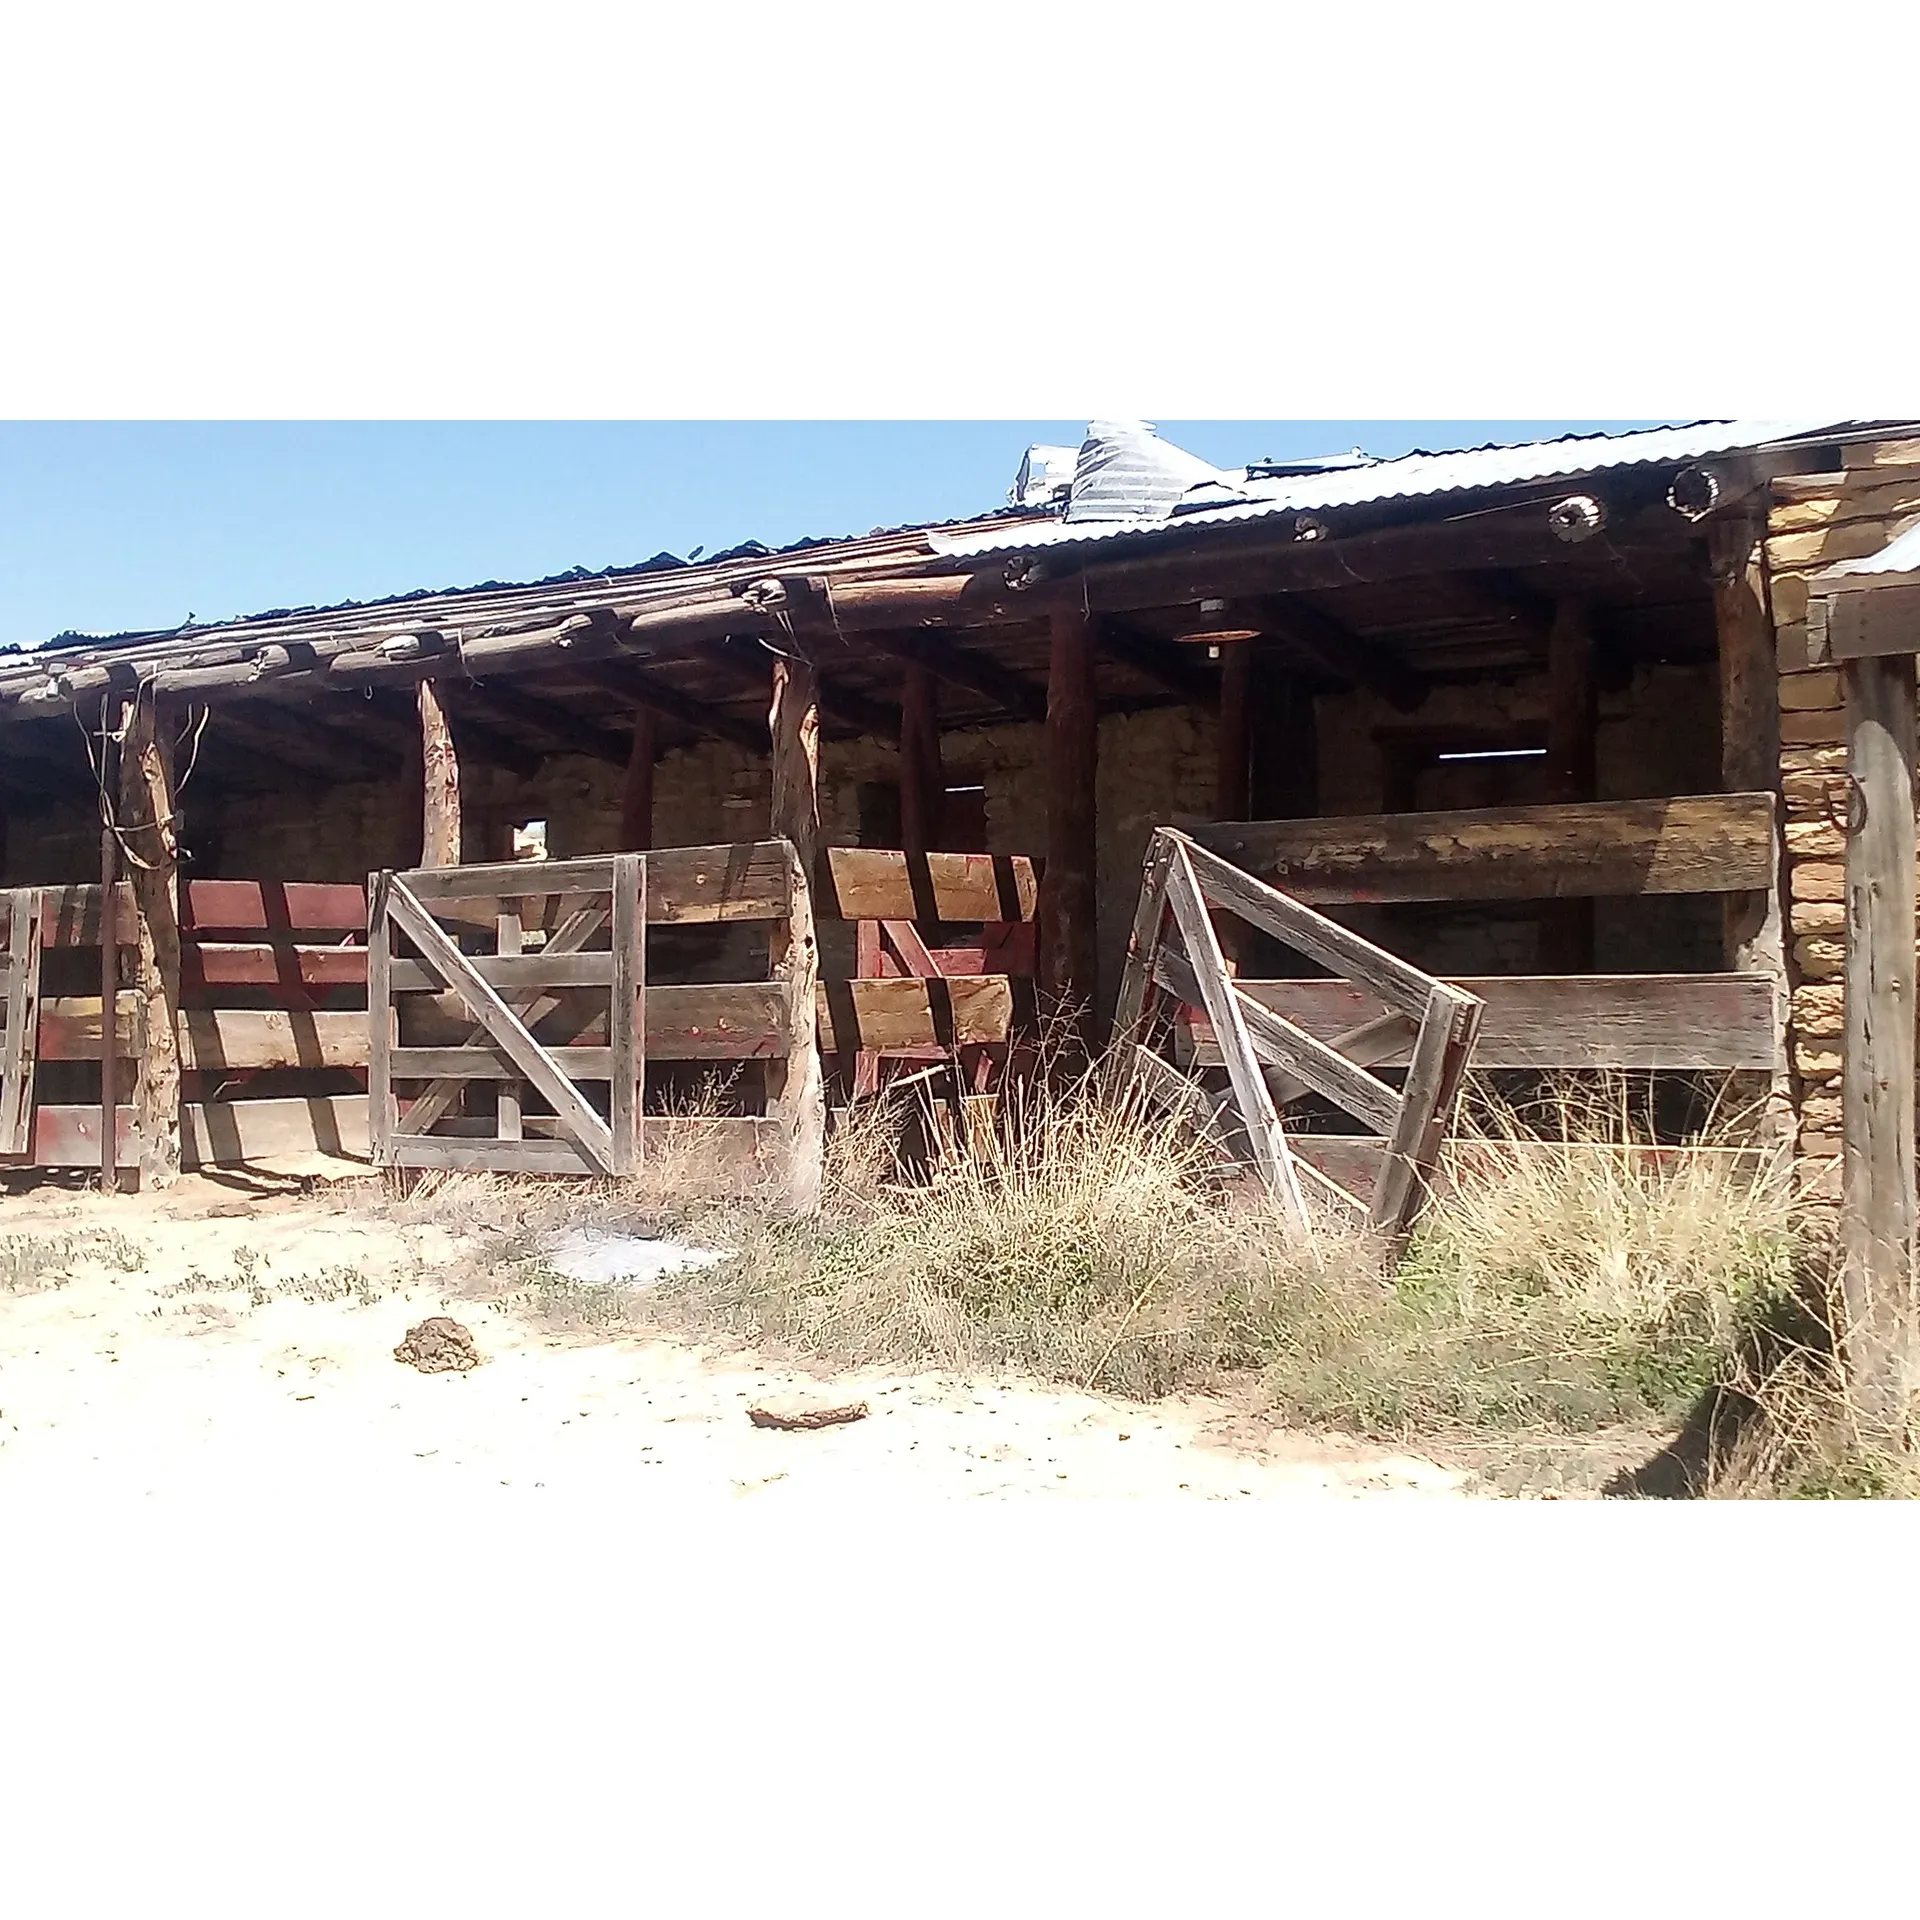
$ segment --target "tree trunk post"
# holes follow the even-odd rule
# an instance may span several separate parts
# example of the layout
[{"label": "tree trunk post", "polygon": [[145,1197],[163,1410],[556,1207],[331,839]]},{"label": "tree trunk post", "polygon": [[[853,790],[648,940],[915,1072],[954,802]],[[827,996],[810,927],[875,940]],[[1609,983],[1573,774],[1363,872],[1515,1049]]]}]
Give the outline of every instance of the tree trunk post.
[{"label": "tree trunk post", "polygon": [[[100,836],[100,988],[101,992],[100,1093],[100,1182],[103,1193],[116,1193],[120,1187],[117,1141],[119,940],[118,890],[120,853],[115,823],[103,818]],[[110,691],[102,699],[99,753],[99,789],[110,814],[117,804],[119,784],[119,736],[124,708],[119,695]]]},{"label": "tree trunk post", "polygon": [[1916,835],[1914,806],[1915,659],[1899,655],[1845,662],[1843,668],[1853,813],[1845,860],[1847,912],[1841,1233],[1844,1357],[1859,1416],[1880,1436],[1904,1435],[1915,1387],[1915,1037]]},{"label": "tree trunk post", "polygon": [[930,669],[916,661],[905,664],[902,675],[902,719],[899,758],[900,819],[903,851],[919,857],[941,845],[941,814],[944,790],[936,688]]},{"label": "tree trunk post", "polygon": [[458,866],[461,862],[461,802],[458,758],[448,718],[437,687],[430,679],[422,679],[417,689],[422,757],[423,809],[421,865],[428,868]]},{"label": "tree trunk post", "polygon": [[135,969],[136,1029],[141,1037],[133,1104],[139,1175],[144,1182],[163,1187],[179,1176],[181,1161],[179,1028],[181,961],[174,754],[168,719],[149,688],[136,693],[129,715],[120,756],[119,816],[136,913]]},{"label": "tree trunk post", "polygon": [[825,1095],[816,1034],[818,959],[810,888],[820,853],[818,683],[812,663],[794,654],[775,656],[769,726],[771,745],[771,833],[790,842],[794,856],[789,876],[789,917],[776,925],[771,944],[772,975],[786,990],[788,1029],[785,1058],[766,1062],[767,1113],[780,1123],[790,1203],[796,1213],[810,1214],[819,1208],[825,1130]]}]

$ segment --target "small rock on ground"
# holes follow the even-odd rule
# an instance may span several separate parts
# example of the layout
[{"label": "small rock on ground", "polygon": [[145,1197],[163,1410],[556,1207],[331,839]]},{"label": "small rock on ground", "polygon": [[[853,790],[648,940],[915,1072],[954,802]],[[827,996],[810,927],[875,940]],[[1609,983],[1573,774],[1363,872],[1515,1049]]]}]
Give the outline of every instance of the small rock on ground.
[{"label": "small rock on ground", "polygon": [[393,1351],[395,1359],[426,1373],[469,1370],[480,1364],[480,1355],[471,1332],[462,1324],[446,1316],[433,1316],[415,1325]]}]

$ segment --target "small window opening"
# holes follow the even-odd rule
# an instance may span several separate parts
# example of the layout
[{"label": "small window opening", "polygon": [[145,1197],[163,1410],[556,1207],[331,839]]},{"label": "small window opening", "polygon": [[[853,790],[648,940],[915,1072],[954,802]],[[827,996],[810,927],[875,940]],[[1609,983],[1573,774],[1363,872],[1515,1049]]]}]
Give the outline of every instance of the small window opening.
[{"label": "small window opening", "polygon": [[547,823],[545,819],[534,819],[521,823],[513,824],[510,829],[510,857],[516,861],[545,861],[548,857]]}]

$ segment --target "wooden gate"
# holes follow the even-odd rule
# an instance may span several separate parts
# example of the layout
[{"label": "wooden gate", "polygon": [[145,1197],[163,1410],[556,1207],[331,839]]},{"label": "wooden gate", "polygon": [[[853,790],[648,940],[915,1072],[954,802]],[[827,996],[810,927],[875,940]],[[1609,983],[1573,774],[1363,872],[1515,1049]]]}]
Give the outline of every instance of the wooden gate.
[{"label": "wooden gate", "polygon": [[0,1155],[20,1155],[28,1152],[32,1128],[34,1075],[37,1052],[41,911],[40,893],[33,889],[0,890],[0,936],[7,944],[0,956],[0,1107]]},{"label": "wooden gate", "polygon": [[[1484,1004],[1477,996],[1432,977],[1209,852],[1182,833],[1162,827],[1150,846],[1116,1011],[1115,1043],[1125,1049],[1131,1079],[1189,1116],[1197,1127],[1229,1152],[1239,1151],[1233,1121],[1260,1178],[1297,1219],[1306,1222],[1300,1175],[1401,1242],[1423,1201],[1470,1057]],[[1209,909],[1226,909],[1357,987],[1387,1010],[1327,1041],[1252,998],[1229,973]],[[1384,1137],[1369,1204],[1293,1153],[1278,1110],[1309,1092],[1319,1094]],[[1231,1085],[1219,1103],[1152,1049],[1157,995],[1204,1014],[1212,1029]],[[1404,1086],[1396,1088],[1368,1069],[1412,1040]]]},{"label": "wooden gate", "polygon": [[[627,854],[549,863],[512,863],[374,874],[368,886],[369,1105],[373,1158],[389,1167],[625,1175],[637,1170],[641,1150],[640,1101],[644,1073],[645,855]],[[571,1015],[571,1044],[535,1038],[536,1025],[563,1012]],[[494,1113],[474,1116],[457,1111],[475,1084],[492,1087]],[[469,956],[458,942],[485,928],[493,951]],[[530,1088],[552,1112],[533,1117],[523,1109]],[[425,1083],[401,1111],[397,1082]],[[606,1086],[605,1111],[582,1088],[593,1082]]]}]

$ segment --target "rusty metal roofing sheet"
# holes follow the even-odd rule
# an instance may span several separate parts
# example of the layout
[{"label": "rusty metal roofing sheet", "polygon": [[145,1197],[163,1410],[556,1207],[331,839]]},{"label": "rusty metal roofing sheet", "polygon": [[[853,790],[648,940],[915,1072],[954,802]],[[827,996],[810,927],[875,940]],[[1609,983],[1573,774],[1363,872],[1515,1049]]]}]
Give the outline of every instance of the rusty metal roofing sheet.
[{"label": "rusty metal roofing sheet", "polygon": [[929,543],[940,554],[962,558],[1225,526],[1293,512],[1316,511],[1565,479],[1624,467],[1688,462],[1841,432],[1853,422],[1778,421],[1709,421],[1615,435],[1577,435],[1541,442],[1434,453],[1420,452],[1364,466],[1277,479],[1248,478],[1240,483],[1247,500],[1229,505],[1211,505],[1165,517],[1083,523],[1061,517],[1005,521],[991,526],[928,532]]}]

